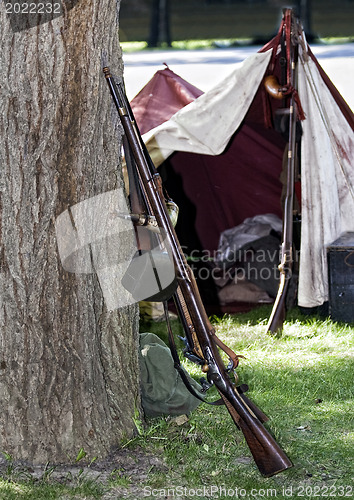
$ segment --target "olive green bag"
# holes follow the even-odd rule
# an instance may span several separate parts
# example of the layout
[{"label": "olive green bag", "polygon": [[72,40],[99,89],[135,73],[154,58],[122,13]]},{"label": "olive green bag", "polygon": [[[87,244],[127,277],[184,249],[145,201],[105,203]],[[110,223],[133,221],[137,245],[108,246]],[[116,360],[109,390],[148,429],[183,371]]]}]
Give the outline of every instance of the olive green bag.
[{"label": "olive green bag", "polygon": [[[152,333],[142,333],[140,336],[140,347],[139,356],[141,376],[141,382],[142,404],[146,416],[176,415],[188,414],[196,408],[201,402],[189,392],[174,366],[174,362],[169,348],[159,337]],[[196,381],[187,374],[190,383],[195,390],[202,396],[201,387]]]}]

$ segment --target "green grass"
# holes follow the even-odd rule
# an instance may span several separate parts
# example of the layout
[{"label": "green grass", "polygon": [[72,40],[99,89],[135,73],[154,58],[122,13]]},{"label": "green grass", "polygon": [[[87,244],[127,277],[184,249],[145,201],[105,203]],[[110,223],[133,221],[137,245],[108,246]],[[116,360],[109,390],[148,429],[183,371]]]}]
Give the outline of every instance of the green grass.
[{"label": "green grass", "polygon": [[[251,457],[242,437],[223,408],[214,408],[203,405],[192,415],[188,424],[180,432],[179,440],[169,439],[164,451],[173,470],[183,458],[185,464],[180,483],[193,486],[206,483],[224,485],[231,489],[241,485],[246,488],[260,488],[266,485],[277,486],[278,499],[283,487],[290,485],[294,490],[302,485],[322,487],[353,484],[352,451],[354,447],[353,403],[354,355],[353,342],[354,328],[347,325],[334,324],[331,320],[305,317],[295,310],[287,319],[281,339],[265,334],[266,321],[269,316],[269,308],[265,307],[247,314],[214,319],[219,337],[237,352],[247,358],[241,361],[238,371],[240,382],[249,384],[249,396],[271,419],[266,425],[293,461],[294,467],[273,478],[265,479],[261,478],[253,462],[245,459]],[[164,429],[165,435],[173,431],[173,426]],[[187,445],[181,446],[180,439],[187,441]],[[191,372],[197,374],[193,364]],[[204,449],[205,444],[208,448],[208,454]]]},{"label": "green grass", "polygon": [[63,485],[58,482],[52,482],[51,484],[47,484],[40,482],[36,484],[31,481],[18,480],[16,481],[9,481],[6,479],[0,479],[0,496],[1,500],[36,500],[73,499],[77,498],[84,499],[101,499],[104,493],[104,488],[96,482],[92,482],[87,481],[83,484],[78,486]]},{"label": "green grass", "polygon": [[[207,49],[239,47],[244,47],[253,43],[253,38],[229,38],[227,39],[218,39],[192,40],[194,39],[187,40],[173,41],[171,47],[168,47],[167,45],[155,48],[149,48],[146,41],[133,41],[121,42],[123,53],[137,52],[147,50],[153,51],[168,50],[174,51],[179,50],[190,50]],[[315,42],[331,45],[349,43],[353,43],[354,37],[328,37],[326,38],[322,38]]]},{"label": "green grass", "polygon": [[134,52],[148,49],[158,51],[162,49],[165,50],[185,50],[208,49],[220,47],[244,46],[252,43],[252,38],[246,39],[229,39],[225,40],[217,39],[193,40],[194,39],[189,40],[173,41],[171,47],[168,47],[167,45],[155,48],[148,47],[148,43],[144,41],[140,41],[120,42],[124,53]]},{"label": "green grass", "polygon": [[[0,481],[0,499],[38,499],[159,498],[170,488],[170,496],[179,494],[183,498],[212,498],[235,498],[239,488],[251,498],[283,498],[348,497],[353,495],[353,475],[352,456],[354,445],[353,398],[354,360],[353,338],[354,326],[334,323],[328,319],[303,316],[297,309],[289,314],[281,338],[276,338],[265,333],[265,325],[270,313],[269,307],[262,307],[247,314],[212,319],[220,338],[238,353],[244,356],[237,371],[241,383],[247,383],[250,388],[248,395],[270,418],[266,426],[293,462],[294,467],[272,478],[263,478],[256,467],[241,433],[234,425],[225,408],[200,405],[184,424],[179,425],[174,418],[164,417],[149,420],[136,438],[125,443],[123,449],[139,462],[141,456],[148,455],[144,474],[136,475],[133,469],[122,467],[109,474],[105,481],[77,477],[60,482],[49,474],[34,481],[30,474],[26,477],[10,465]],[[143,323],[140,331],[153,331],[166,340],[165,323]],[[200,377],[199,370],[192,363],[184,362],[194,377]],[[177,334],[181,333],[180,328],[173,324]],[[150,458],[155,456],[159,466]]]}]

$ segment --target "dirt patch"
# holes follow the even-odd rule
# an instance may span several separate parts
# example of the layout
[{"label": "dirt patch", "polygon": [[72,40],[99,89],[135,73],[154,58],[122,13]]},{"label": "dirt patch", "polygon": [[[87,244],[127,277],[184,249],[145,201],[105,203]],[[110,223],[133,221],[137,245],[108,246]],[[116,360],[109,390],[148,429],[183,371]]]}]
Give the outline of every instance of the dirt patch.
[{"label": "dirt patch", "polygon": [[[106,492],[102,495],[102,500],[110,500],[123,498],[130,499],[147,498],[145,487],[147,483],[149,474],[158,472],[165,473],[169,470],[164,461],[162,455],[153,454],[138,447],[134,449],[119,449],[106,460],[88,464],[81,463],[68,465],[64,464],[40,466],[32,466],[22,462],[13,461],[0,457],[0,476],[12,481],[19,481],[24,480],[36,482],[45,480],[54,483],[59,483],[74,487],[86,481],[93,481],[103,485]],[[66,500],[73,497],[62,496],[59,500]]]}]

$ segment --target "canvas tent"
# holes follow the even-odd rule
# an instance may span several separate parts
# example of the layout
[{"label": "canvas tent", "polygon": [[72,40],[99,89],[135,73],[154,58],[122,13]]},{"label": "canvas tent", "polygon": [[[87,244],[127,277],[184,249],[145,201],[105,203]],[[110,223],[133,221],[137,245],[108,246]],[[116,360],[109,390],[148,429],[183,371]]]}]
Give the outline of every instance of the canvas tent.
[{"label": "canvas tent", "polygon": [[[212,252],[216,250],[222,231],[239,225],[247,218],[263,214],[274,214],[282,218],[282,184],[280,180],[286,141],[273,125],[279,103],[266,94],[263,83],[265,75],[281,71],[278,41],[276,37],[259,52],[249,57],[227,77],[212,89],[182,107],[170,96],[169,115],[174,103],[176,111],[171,117],[165,115],[165,107],[154,102],[154,110],[159,109],[143,138],[156,166],[161,166],[168,188],[172,188],[172,197],[182,204],[182,220],[179,235],[188,252],[195,248]],[[298,93],[306,117],[302,122],[301,159],[301,186],[297,184],[298,201],[301,207],[301,236],[298,299],[299,305],[305,307],[319,306],[328,300],[328,278],[326,248],[343,233],[354,230],[354,121],[353,114],[320,66],[307,44],[304,35],[299,46]],[[144,121],[149,112],[149,98],[145,88],[131,103],[139,126],[145,131]],[[171,76],[167,68],[154,76],[155,96],[161,96],[156,80]],[[180,87],[186,85],[185,81],[174,76]],[[145,95],[145,106],[139,105]]]}]

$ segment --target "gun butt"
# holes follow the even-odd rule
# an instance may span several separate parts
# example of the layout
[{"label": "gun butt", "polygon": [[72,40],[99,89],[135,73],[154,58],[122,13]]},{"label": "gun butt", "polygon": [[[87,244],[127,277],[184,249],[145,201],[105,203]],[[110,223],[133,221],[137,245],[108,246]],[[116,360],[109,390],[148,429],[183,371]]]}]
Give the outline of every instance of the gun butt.
[{"label": "gun butt", "polygon": [[244,407],[243,412],[247,414],[247,419],[241,417],[232,404],[222,393],[221,395],[229,412],[235,423],[242,432],[256,464],[259,470],[263,476],[268,477],[272,476],[292,467],[292,463],[285,453],[280,447],[275,440],[262,424],[259,419],[253,416]]},{"label": "gun butt", "polygon": [[260,422],[255,422],[255,426],[258,427],[257,432],[241,419],[239,425],[239,426],[245,437],[248,446],[251,452],[255,462],[259,470],[263,476],[268,477],[272,476],[292,467],[291,461],[269,433]]},{"label": "gun butt", "polygon": [[272,315],[267,325],[266,333],[277,334],[281,334],[286,315],[285,303],[284,305],[279,305],[274,315]]},{"label": "gun butt", "polygon": [[282,330],[286,315],[286,309],[285,302],[287,289],[288,285],[288,281],[286,278],[285,273],[281,274],[278,292],[273,307],[266,329],[266,333],[272,333],[276,334],[282,331]]}]

